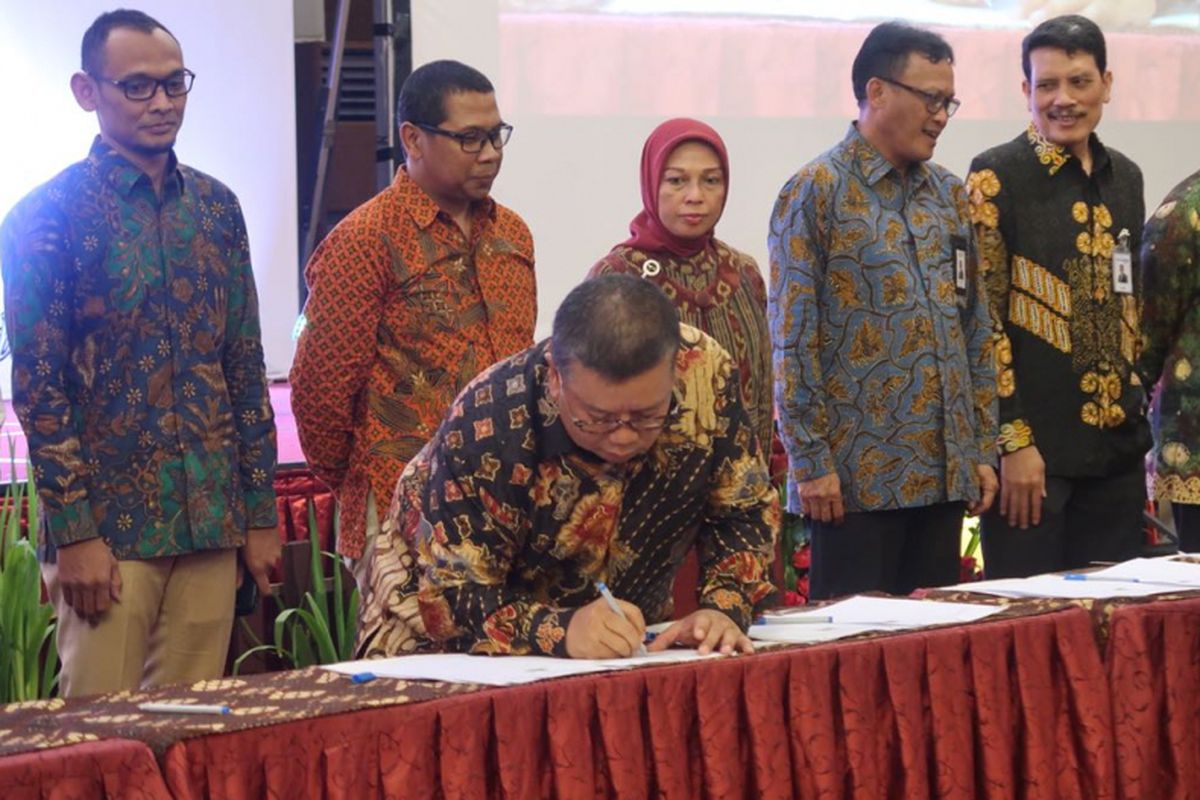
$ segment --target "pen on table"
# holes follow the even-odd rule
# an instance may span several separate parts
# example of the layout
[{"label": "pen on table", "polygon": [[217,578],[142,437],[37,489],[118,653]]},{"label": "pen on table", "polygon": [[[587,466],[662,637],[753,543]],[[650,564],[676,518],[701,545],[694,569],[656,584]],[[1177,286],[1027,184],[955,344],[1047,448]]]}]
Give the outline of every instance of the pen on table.
[{"label": "pen on table", "polygon": [[754,620],[754,624],[759,625],[788,624],[833,624],[833,616],[761,616]]},{"label": "pen on table", "polygon": [[[625,615],[614,597],[604,581],[597,581],[595,584],[597,590],[604,599],[611,610],[623,620],[627,619]],[[649,655],[644,644],[640,644],[634,655],[643,656]]]},{"label": "pen on table", "polygon": [[156,713],[197,714],[220,715],[227,715],[231,713],[231,709],[225,705],[215,705],[148,702],[137,705],[140,711]]},{"label": "pen on table", "polygon": [[1115,576],[1097,575],[1086,573],[1068,573],[1063,576],[1064,580],[1075,581],[1100,581],[1130,583],[1141,583],[1140,579],[1133,577],[1126,577],[1124,578]]},{"label": "pen on table", "polygon": [[362,684],[376,679],[377,675],[371,672],[362,672],[351,675],[350,678],[351,682],[355,684]]}]

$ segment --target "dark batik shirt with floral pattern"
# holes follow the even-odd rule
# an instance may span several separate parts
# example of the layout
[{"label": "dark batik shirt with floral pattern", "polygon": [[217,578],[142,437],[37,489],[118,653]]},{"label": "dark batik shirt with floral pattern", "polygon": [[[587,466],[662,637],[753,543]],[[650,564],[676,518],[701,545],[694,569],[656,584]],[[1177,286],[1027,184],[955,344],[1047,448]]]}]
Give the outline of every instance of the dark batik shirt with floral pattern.
[{"label": "dark batik shirt with floral pattern", "polygon": [[545,341],[483,372],[462,391],[433,440],[406,466],[370,561],[370,585],[360,613],[360,651],[368,655],[389,655],[434,647],[479,653],[566,655],[565,634],[575,609],[597,599],[595,581],[606,581],[615,596],[639,606],[648,624],[670,618],[672,578],[691,545],[698,544],[701,566],[700,606],[725,612],[745,630],[755,609],[774,591],[768,570],[779,525],[778,504],[738,389],[737,373],[728,354],[706,335],[681,325],[684,341],[676,362],[675,415],[647,453],[624,465],[606,464],[574,444],[546,387]]},{"label": "dark batik shirt with floral pattern", "polygon": [[1142,328],[1146,344],[1137,370],[1147,386],[1158,384],[1150,412],[1154,440],[1155,496],[1177,503],[1200,505],[1200,172],[1196,172],[1169,193],[1147,223],[1141,251],[1143,302]]},{"label": "dark batik shirt with floral pattern", "polygon": [[917,164],[903,176],[852,126],[842,142],[800,170],[783,187],[772,214],[769,239],[771,262],[769,310],[775,369],[775,398],[781,438],[789,457],[789,508],[799,512],[798,484],[836,471],[847,511],[862,512],[925,506],[948,501],[968,501],[979,497],[977,465],[994,463],[995,383],[990,347],[993,336],[981,284],[974,277],[970,229],[963,186],[959,179],[935,163]]},{"label": "dark batik shirt with floral pattern", "polygon": [[[1141,290],[1136,265],[1144,218],[1143,181],[1139,168],[1121,153],[1103,146],[1094,134],[1090,142],[1093,164],[1090,176],[1067,151],[1043,138],[1032,125],[1023,134],[974,158],[967,183],[984,278],[995,324],[1002,329],[995,351],[1000,405],[999,451],[1004,454],[1036,444],[1049,474],[1067,477],[1104,476],[1133,464],[1149,447],[1149,432],[1142,409],[1144,393],[1133,367],[1139,344],[1138,300]],[[1133,262],[1131,294],[1114,292],[1113,254],[1124,231]]]},{"label": "dark batik shirt with floral pattern", "polygon": [[159,200],[148,176],[97,138],[88,156],[24,198],[9,215],[0,231],[7,329],[13,352],[13,404],[28,440],[30,457],[41,502],[44,557],[53,559],[56,547],[103,536],[118,559],[143,559],[242,545],[248,528],[276,526],[273,476],[276,453],[274,422],[266,385],[255,288],[244,222],[236,196],[218,181],[171,158]]}]

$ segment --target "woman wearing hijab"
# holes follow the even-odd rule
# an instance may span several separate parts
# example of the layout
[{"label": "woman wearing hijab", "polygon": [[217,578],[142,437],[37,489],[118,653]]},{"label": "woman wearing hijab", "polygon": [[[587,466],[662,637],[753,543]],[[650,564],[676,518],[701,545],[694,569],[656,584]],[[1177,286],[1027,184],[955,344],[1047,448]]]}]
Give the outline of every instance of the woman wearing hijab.
[{"label": "woman wearing hijab", "polygon": [[764,462],[770,454],[774,430],[773,417],[770,339],[766,316],[766,289],[755,259],[715,238],[714,229],[724,210],[729,178],[728,155],[722,138],[704,122],[684,118],[665,121],[652,132],[644,145],[641,162],[641,191],[643,208],[630,224],[631,236],[592,267],[589,277],[610,273],[634,273],[656,284],[675,303],[682,321],[709,334],[732,355],[739,371],[743,398],[756,432]]}]

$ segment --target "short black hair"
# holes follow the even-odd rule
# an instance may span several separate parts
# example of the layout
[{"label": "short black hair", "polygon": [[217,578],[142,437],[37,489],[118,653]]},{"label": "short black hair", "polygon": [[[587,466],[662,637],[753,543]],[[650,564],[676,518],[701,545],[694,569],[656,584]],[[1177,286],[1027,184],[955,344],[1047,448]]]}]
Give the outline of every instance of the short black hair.
[{"label": "short black hair", "polygon": [[435,126],[446,120],[445,97],[449,94],[467,92],[494,93],[494,87],[487,77],[474,68],[455,60],[438,60],[423,65],[412,71],[401,87],[397,103],[397,126],[405,122]]},{"label": "short black hair", "polygon": [[81,67],[84,72],[93,75],[99,75],[103,69],[103,51],[108,37],[112,30],[119,28],[129,28],[149,34],[161,29],[178,42],[173,33],[157,20],[141,11],[129,9],[117,9],[102,14],[95,19],[83,35],[81,46]]},{"label": "short black hair", "polygon": [[587,280],[571,291],[556,312],[552,328],[551,351],[556,369],[564,373],[577,364],[595,371],[608,381],[624,381],[642,374],[661,363],[665,357],[673,359],[681,344],[678,311],[662,291],[646,280],[627,274],[610,274]]},{"label": "short black hair", "polygon": [[1031,73],[1030,52],[1040,48],[1053,48],[1065,51],[1069,56],[1081,52],[1092,55],[1101,74],[1105,74],[1107,62],[1105,36],[1097,24],[1087,18],[1079,15],[1064,15],[1049,19],[1041,23],[1022,40],[1022,68],[1026,81],[1030,80]]},{"label": "short black hair", "polygon": [[866,85],[871,78],[897,79],[903,71],[911,53],[919,53],[934,63],[945,61],[954,62],[953,50],[943,37],[934,32],[914,27],[899,21],[880,23],[868,34],[855,58],[852,68],[852,82],[855,99],[861,104],[866,98]]}]

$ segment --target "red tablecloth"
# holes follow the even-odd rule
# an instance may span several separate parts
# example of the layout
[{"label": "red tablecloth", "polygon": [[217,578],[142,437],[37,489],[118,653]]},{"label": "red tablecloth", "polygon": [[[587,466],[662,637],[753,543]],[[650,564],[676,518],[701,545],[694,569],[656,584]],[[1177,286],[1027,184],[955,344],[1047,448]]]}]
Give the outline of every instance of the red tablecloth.
[{"label": "red tablecloth", "polygon": [[1184,799],[1200,797],[1200,598],[1133,605],[1118,609],[1112,615],[1107,661],[1114,716],[1115,745],[1122,798]]},{"label": "red tablecloth", "polygon": [[104,740],[14,755],[0,759],[0,796],[7,800],[166,800],[171,798],[150,748],[141,742],[116,739]]},{"label": "red tablecloth", "polygon": [[1051,614],[730,659],[533,684],[177,741],[164,753],[163,772],[167,785],[178,798],[227,797],[603,797],[1002,798],[1109,798],[1116,797],[1111,708],[1104,670],[1086,611],[1071,609]]}]

